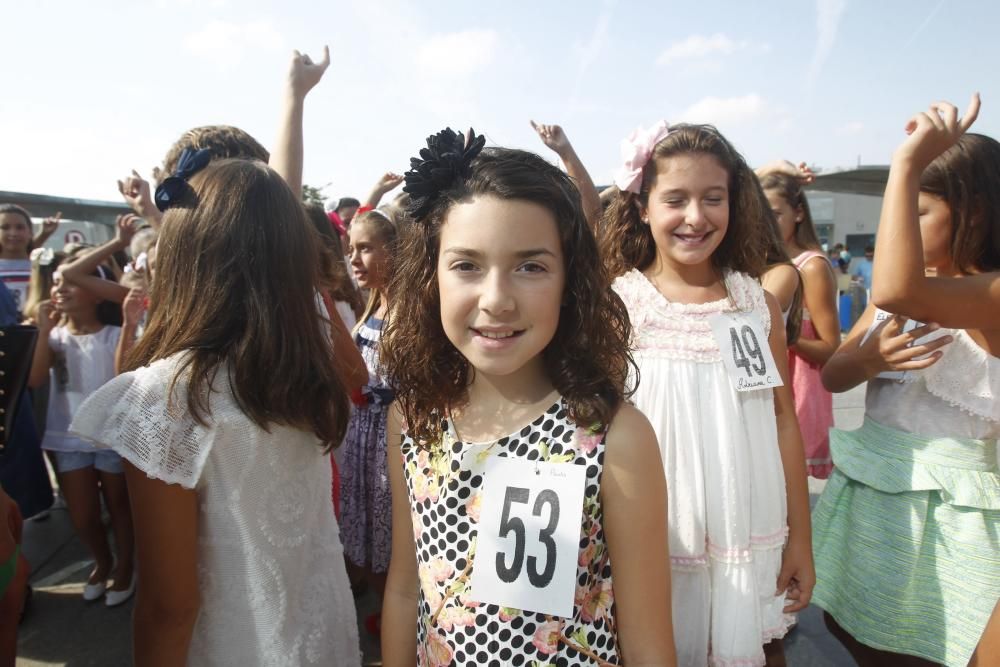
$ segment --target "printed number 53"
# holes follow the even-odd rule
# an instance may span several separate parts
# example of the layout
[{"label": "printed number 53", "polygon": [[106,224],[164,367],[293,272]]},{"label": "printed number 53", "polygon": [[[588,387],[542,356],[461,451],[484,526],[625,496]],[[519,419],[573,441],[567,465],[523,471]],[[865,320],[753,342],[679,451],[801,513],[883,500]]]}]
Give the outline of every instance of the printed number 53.
[{"label": "printed number 53", "polygon": [[[499,536],[502,540],[514,532],[514,550],[512,564],[508,567],[506,561],[507,554],[503,552],[496,552],[496,571],[500,580],[506,583],[512,583],[520,577],[525,558],[526,543],[525,526],[522,519],[510,514],[514,503],[529,505],[530,493],[528,488],[507,487],[499,527]],[[545,505],[549,506],[548,524],[538,532],[538,540],[545,548],[544,566],[539,571],[537,558],[532,556],[527,557],[527,572],[529,581],[535,588],[544,588],[551,582],[555,570],[557,551],[553,535],[558,524],[560,513],[559,496],[551,489],[543,489],[536,497],[532,510],[533,516],[540,517]]]},{"label": "printed number 53", "polygon": [[[730,327],[730,335],[734,362],[736,367],[743,368],[748,377],[752,377],[751,368],[756,375],[763,376],[767,371],[765,358],[756,334],[749,325],[743,325],[738,336],[735,327]],[[751,363],[752,358],[756,363]]]}]

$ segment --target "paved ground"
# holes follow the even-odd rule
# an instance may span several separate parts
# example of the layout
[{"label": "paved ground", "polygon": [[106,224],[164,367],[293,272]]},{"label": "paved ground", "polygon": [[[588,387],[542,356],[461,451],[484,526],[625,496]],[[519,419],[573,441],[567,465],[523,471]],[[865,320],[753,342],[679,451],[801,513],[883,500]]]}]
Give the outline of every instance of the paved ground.
[{"label": "paved ground", "polygon": [[[28,521],[25,526],[24,552],[33,566],[32,584],[35,590],[32,606],[20,632],[18,666],[115,667],[130,664],[131,630],[130,626],[131,602],[110,610],[101,603],[84,603],[81,598],[82,588],[91,565],[83,548],[75,538],[65,509],[55,509],[46,522]],[[851,667],[854,663],[837,642],[825,631],[819,609],[811,608],[800,616],[799,626],[786,638],[787,663],[793,667]],[[853,428],[860,425],[863,413],[863,387],[834,398],[836,424],[842,428]],[[361,634],[365,636],[363,618],[375,608],[373,595],[365,595],[358,603]],[[366,654],[374,658],[378,649],[370,637],[362,640]],[[824,483],[810,479],[810,490],[814,502]]]}]

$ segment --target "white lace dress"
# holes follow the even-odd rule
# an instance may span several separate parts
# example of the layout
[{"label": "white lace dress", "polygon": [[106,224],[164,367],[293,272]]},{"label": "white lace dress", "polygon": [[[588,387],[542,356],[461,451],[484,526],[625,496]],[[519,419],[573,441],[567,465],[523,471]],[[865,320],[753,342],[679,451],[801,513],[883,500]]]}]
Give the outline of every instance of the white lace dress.
[{"label": "white lace dress", "polygon": [[167,393],[180,357],[175,356],[119,376],[91,395],[80,407],[70,430],[100,447],[111,447],[150,477],[198,491],[198,546],[201,604],[188,655],[188,665],[278,666],[323,665],[351,666],[361,664],[355,610],[344,565],[343,552],[330,498],[331,468],[313,434],[272,424],[270,434],[253,424],[237,406],[227,383],[220,379],[211,398],[211,419],[208,428],[197,424],[187,411],[183,380],[168,401]]},{"label": "white lace dress", "polygon": [[793,618],[782,613],[784,597],[774,595],[787,531],[785,484],[778,443],[772,390],[738,393],[732,386],[708,320],[712,315],[736,310],[757,312],[770,332],[770,319],[762,286],[744,273],[727,272],[725,279],[729,298],[704,304],[681,304],[668,301],[639,271],[634,270],[616,280],[613,286],[626,304],[632,322],[634,354],[641,381],[633,400],[652,423],[659,441],[667,482],[675,642],[681,667],[746,667],[765,664],[762,644],[785,634]]}]

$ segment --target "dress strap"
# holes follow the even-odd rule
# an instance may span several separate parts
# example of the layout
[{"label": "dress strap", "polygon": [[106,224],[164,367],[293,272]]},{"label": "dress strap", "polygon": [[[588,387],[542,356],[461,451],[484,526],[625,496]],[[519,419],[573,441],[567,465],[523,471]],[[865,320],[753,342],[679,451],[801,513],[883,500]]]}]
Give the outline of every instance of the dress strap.
[{"label": "dress strap", "polygon": [[807,262],[814,258],[819,257],[826,259],[829,263],[829,259],[821,252],[814,250],[808,250],[801,253],[792,260],[797,269],[801,269]]}]

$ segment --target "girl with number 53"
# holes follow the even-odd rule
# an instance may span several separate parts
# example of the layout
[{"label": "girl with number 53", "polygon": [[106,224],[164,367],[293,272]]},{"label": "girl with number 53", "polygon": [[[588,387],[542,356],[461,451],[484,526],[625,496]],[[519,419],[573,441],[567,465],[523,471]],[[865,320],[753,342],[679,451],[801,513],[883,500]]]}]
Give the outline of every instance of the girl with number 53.
[{"label": "girl with number 53", "polygon": [[623,302],[612,291],[572,180],[533,153],[499,148],[483,149],[483,136],[461,136],[448,129],[432,137],[406,177],[410,221],[403,227],[390,290],[393,304],[383,330],[381,358],[397,393],[399,412],[389,419],[389,466],[393,499],[393,545],[383,610],[382,644],[384,665],[577,664],[675,664],[671,615],[665,484],[655,437],[647,419],[624,401],[631,362],[627,349],[630,327]]}]

